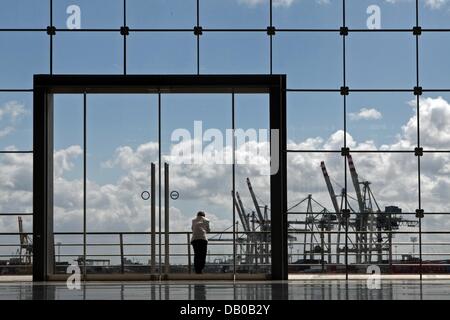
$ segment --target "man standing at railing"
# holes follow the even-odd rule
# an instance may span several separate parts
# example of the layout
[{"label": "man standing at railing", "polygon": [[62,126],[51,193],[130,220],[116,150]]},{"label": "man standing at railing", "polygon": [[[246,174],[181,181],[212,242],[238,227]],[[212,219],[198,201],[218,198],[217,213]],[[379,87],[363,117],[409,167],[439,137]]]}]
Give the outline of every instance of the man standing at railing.
[{"label": "man standing at railing", "polygon": [[203,269],[205,265],[207,250],[207,243],[208,245],[207,235],[210,231],[209,220],[205,218],[205,214],[203,211],[199,211],[196,218],[192,220],[192,238],[191,243],[193,247],[194,251],[194,266],[196,274],[201,274]]}]

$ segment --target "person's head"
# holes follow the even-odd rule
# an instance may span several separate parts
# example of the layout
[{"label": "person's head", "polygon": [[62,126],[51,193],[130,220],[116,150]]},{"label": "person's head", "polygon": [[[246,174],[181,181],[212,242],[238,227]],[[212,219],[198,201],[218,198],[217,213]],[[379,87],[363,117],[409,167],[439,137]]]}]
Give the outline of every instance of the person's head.
[{"label": "person's head", "polygon": [[201,211],[200,210],[197,214],[197,217],[205,217],[205,212]]}]

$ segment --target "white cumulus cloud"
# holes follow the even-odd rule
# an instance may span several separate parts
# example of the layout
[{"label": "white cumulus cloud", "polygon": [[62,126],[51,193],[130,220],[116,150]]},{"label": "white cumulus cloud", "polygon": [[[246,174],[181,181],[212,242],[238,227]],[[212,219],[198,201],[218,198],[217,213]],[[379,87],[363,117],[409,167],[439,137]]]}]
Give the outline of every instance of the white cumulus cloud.
[{"label": "white cumulus cloud", "polygon": [[355,121],[360,120],[377,120],[382,119],[382,113],[377,110],[373,108],[362,108],[356,113],[350,113],[349,115],[350,119]]},{"label": "white cumulus cloud", "polygon": [[[427,7],[431,9],[439,9],[445,6],[449,1],[450,0],[420,0],[424,2],[425,7]],[[407,2],[413,3],[415,1],[413,0],[384,0],[388,3],[394,4],[398,3]]]},{"label": "white cumulus cloud", "polygon": [[9,101],[5,103],[0,107],[0,120],[2,120],[6,117],[8,117],[13,121],[14,121],[25,114],[26,114],[25,106],[24,104],[17,101]]},{"label": "white cumulus cloud", "polygon": [[438,9],[442,7],[448,3],[448,0],[426,0],[424,4],[432,9]]},{"label": "white cumulus cloud", "polygon": [[3,138],[9,135],[15,131],[15,126],[16,122],[24,116],[27,112],[24,104],[14,100],[7,102],[0,106],[0,138]]}]

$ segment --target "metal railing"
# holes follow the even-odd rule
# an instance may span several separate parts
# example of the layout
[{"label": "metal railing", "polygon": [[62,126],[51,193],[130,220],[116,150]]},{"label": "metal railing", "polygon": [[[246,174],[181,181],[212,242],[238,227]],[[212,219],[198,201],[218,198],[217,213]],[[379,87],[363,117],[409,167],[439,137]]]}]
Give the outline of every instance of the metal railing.
[{"label": "metal railing", "polygon": [[[167,260],[170,273],[191,273],[193,266],[193,251],[191,241],[192,231],[180,231],[178,232],[169,232],[169,242],[158,243],[158,231],[153,238],[151,232],[87,232],[86,247],[89,249],[85,257],[82,252],[83,244],[83,232],[55,232],[54,251],[55,273],[65,273],[67,268],[73,261],[77,261],[84,272],[91,273],[164,273]],[[422,260],[418,259],[419,253],[419,245],[400,239],[392,242],[392,260],[388,260],[357,263],[353,260],[356,254],[349,249],[346,253],[348,260],[339,264],[335,262],[338,253],[321,250],[304,252],[303,236],[313,234],[308,230],[290,230],[288,246],[289,273],[331,273],[348,271],[357,273],[364,272],[364,267],[375,264],[389,273],[450,273],[450,241],[441,238],[434,240],[430,239],[422,241]],[[247,273],[270,273],[271,262],[270,239],[270,232],[237,232],[233,242],[233,232],[210,232],[206,268],[209,272],[226,273],[236,272]],[[21,244],[11,241],[12,237],[18,239],[22,236],[32,236],[33,233],[4,232],[0,234],[0,274],[32,274],[31,264],[23,263],[25,256],[17,253],[7,253],[6,250],[20,250]],[[450,232],[444,231],[422,231],[422,236],[449,236]],[[334,236],[338,234],[345,235],[345,231],[313,231],[319,238],[321,233]],[[417,231],[383,231],[395,235],[418,235]],[[153,245],[162,247],[160,254],[151,250],[151,238],[156,240]],[[328,245],[336,246],[337,242],[333,239]],[[233,258],[233,244],[235,247],[236,256]],[[261,236],[265,236],[268,241],[261,241]],[[331,263],[326,260],[329,255],[332,259]],[[352,235],[354,231],[348,231],[346,235]],[[236,259],[236,270],[232,270]],[[5,237],[11,238],[3,241]]]},{"label": "metal railing", "polygon": [[[82,237],[84,232],[54,232],[55,238],[54,247],[55,251],[54,258],[56,272],[64,272],[69,263],[70,258],[74,258],[83,271],[87,273],[91,272],[98,273],[104,272],[123,273],[131,272],[154,273],[167,273],[167,269],[171,273],[191,273],[192,268],[193,250],[191,244],[191,238],[192,232],[186,231],[169,232],[169,242],[151,243],[151,238],[156,239],[160,237],[152,237],[152,232],[87,232],[85,236],[90,237],[85,246],[91,251],[97,248],[103,248],[99,253],[90,252],[84,255],[80,253],[61,253],[61,250],[66,251],[70,248],[83,248],[84,243],[77,241],[61,241],[65,237]],[[270,242],[256,241],[256,236],[261,236],[269,232],[247,232],[237,233],[235,243],[232,238],[233,232],[225,232],[211,232],[209,235],[207,260],[205,268],[207,272],[226,272],[270,273],[270,252],[265,249],[270,247]],[[135,237],[138,236],[146,239],[138,241],[131,239],[127,241],[126,237]],[[156,255],[156,250],[152,250],[151,246],[161,246],[162,250]],[[236,246],[237,257],[233,257],[233,245]],[[103,238],[103,242],[93,241],[95,237]],[[140,249],[136,252],[132,252],[128,249],[136,247]],[[128,258],[137,258],[141,261],[133,261]],[[236,260],[236,270],[233,270],[234,260]],[[115,264],[111,259],[119,259]],[[141,250],[145,246],[150,250]],[[105,236],[110,241],[104,241]],[[141,260],[148,259],[147,263]],[[160,235],[156,231],[156,236]]]}]

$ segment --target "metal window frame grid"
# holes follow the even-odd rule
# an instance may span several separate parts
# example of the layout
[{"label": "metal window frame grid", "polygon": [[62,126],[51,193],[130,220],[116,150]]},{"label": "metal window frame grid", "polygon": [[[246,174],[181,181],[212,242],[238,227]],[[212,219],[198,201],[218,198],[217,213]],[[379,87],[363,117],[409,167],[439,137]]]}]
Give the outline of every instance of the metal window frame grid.
[{"label": "metal window frame grid", "polygon": [[[53,0],[47,0],[50,14],[49,26],[40,28],[0,28],[0,33],[7,32],[46,32],[49,37],[50,65],[49,74],[53,74],[53,58],[54,36],[61,32],[92,32],[119,33],[123,36],[123,74],[127,75],[127,36],[131,33],[176,32],[193,33],[197,41],[197,74],[200,75],[200,40],[203,33],[223,32],[236,33],[244,32],[267,33],[270,44],[270,69],[268,73],[272,74],[273,68],[273,38],[279,33],[336,33],[342,35],[342,45],[343,55],[342,68],[343,72],[342,87],[333,89],[315,88],[287,88],[285,92],[315,92],[319,93],[332,92],[340,93],[345,88],[347,93],[343,97],[343,115],[344,133],[348,133],[347,126],[347,95],[353,92],[374,92],[378,93],[399,92],[409,92],[416,95],[417,103],[417,148],[422,148],[420,137],[420,94],[428,92],[450,92],[450,88],[422,88],[420,79],[419,60],[420,51],[419,44],[421,35],[428,33],[450,33],[450,28],[422,28],[420,24],[419,13],[420,15],[419,0],[415,0],[415,15],[415,25],[410,28],[399,28],[372,30],[348,28],[346,20],[347,8],[349,4],[349,0],[340,0],[342,5],[342,25],[339,29],[315,28],[276,28],[273,22],[273,0],[268,0],[269,12],[269,25],[267,29],[225,28],[204,28],[201,23],[201,0],[196,0],[196,25],[191,28],[182,29],[160,28],[148,29],[128,28],[127,23],[127,0],[123,0],[123,25],[112,29],[87,29],[75,30],[59,29],[54,26],[53,19]],[[386,88],[354,89],[347,87],[346,67],[347,63],[346,48],[346,38],[353,33],[373,33],[398,33],[411,34],[415,39],[415,48],[416,72],[416,87],[391,89]],[[421,155],[417,156],[418,210],[424,210],[422,203],[421,176],[421,158],[423,154],[444,153],[450,153],[450,150],[425,150]],[[415,150],[394,150],[388,151],[374,150],[351,150],[352,153],[394,153],[399,152],[415,154]],[[422,217],[419,217],[419,229],[417,233],[419,241],[420,275],[422,279]],[[15,92],[34,92],[29,88],[0,88],[0,92],[10,93]],[[284,150],[288,153],[293,152],[331,152],[340,153],[342,150]],[[10,151],[2,150],[0,154],[15,153],[33,153],[33,150]],[[347,188],[347,165],[344,161],[345,184]],[[344,143],[343,148],[347,148],[346,134],[344,134]],[[426,215],[436,214],[427,211]],[[19,212],[12,215],[20,215]]]}]

